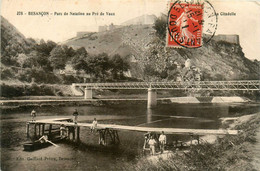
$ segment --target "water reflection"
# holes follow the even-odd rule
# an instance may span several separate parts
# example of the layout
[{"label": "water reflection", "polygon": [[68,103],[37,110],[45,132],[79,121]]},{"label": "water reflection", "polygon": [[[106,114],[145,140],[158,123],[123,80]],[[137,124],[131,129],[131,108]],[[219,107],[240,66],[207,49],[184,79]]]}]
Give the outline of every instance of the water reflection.
[{"label": "water reflection", "polygon": [[152,122],[152,116],[153,110],[151,109],[147,109],[147,123],[146,121],[147,124]]}]

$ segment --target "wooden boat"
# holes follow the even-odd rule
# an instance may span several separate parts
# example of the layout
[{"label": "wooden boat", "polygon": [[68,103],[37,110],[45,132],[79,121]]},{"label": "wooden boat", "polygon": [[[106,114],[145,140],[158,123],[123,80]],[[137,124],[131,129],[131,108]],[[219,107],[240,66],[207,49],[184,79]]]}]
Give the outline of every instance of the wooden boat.
[{"label": "wooden boat", "polygon": [[[24,151],[34,151],[40,149],[45,148],[52,145],[50,142],[43,142],[39,140],[37,140],[33,142],[29,142],[24,144],[23,143]],[[62,138],[58,137],[49,141],[54,142],[56,143],[61,141],[65,139],[66,138]]]}]

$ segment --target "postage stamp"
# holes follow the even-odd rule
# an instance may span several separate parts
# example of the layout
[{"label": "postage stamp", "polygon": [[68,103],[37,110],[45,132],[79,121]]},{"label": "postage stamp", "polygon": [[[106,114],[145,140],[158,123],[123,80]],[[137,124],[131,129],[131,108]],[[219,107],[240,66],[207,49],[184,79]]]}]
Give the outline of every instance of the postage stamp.
[{"label": "postage stamp", "polygon": [[166,39],[168,47],[177,47],[196,48],[201,47],[205,43],[209,41],[214,35],[217,27],[217,16],[215,11],[212,5],[208,1],[203,2],[199,1],[195,2],[196,1],[182,1],[178,0],[174,2],[170,2],[168,16],[167,39]]}]

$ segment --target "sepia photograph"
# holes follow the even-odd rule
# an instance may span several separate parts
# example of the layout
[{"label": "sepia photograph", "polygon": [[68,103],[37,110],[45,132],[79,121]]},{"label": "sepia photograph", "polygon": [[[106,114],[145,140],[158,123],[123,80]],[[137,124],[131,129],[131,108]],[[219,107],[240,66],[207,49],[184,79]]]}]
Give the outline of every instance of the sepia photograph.
[{"label": "sepia photograph", "polygon": [[59,171],[63,170],[80,171],[141,171],[145,170],[158,171],[202,171],[206,170],[249,171],[260,171],[260,0],[254,0],[82,0],[1,0],[1,7],[0,112],[0,171]]}]

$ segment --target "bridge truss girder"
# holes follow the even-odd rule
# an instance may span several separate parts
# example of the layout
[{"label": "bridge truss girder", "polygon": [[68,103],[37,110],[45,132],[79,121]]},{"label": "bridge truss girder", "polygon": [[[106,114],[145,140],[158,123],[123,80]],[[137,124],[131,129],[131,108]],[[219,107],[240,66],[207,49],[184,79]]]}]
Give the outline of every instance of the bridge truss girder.
[{"label": "bridge truss girder", "polygon": [[152,88],[150,89],[173,90],[216,90],[235,91],[239,90],[244,91],[259,91],[260,89],[260,80],[244,80],[242,81],[196,81],[174,82],[133,82],[111,83],[84,83],[72,84],[75,86],[81,88],[88,87],[86,88],[97,89],[145,89]]}]

